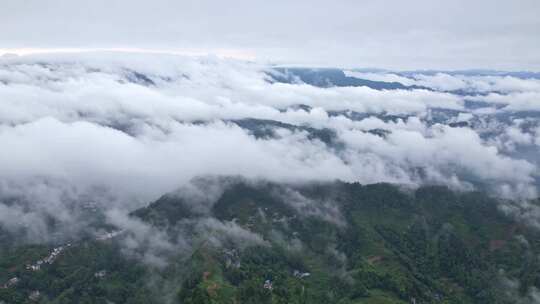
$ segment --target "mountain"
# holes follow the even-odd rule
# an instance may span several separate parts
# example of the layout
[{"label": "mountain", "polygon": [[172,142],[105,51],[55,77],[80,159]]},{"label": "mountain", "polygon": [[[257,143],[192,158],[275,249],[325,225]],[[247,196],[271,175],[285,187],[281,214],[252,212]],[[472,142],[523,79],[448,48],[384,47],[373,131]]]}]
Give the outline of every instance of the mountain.
[{"label": "mountain", "polygon": [[540,235],[537,229],[501,211],[510,209],[518,203],[497,200],[479,192],[456,192],[440,186],[425,186],[413,190],[389,184],[363,185],[345,182],[292,184],[245,180],[241,178],[199,179],[197,186],[199,193],[182,189],[164,196],[145,207],[132,212],[131,219],[160,231],[164,231],[175,250],[163,255],[167,265],[158,267],[147,262],[154,246],[149,244],[133,249],[142,255],[128,254],[139,238],[130,231],[92,239],[82,239],[61,247],[51,263],[44,262],[38,271],[27,270],[26,265],[52,253],[57,246],[21,244],[2,249],[0,257],[0,279],[5,285],[0,290],[0,300],[6,303],[27,303],[31,294],[41,303],[357,303],[519,303],[532,303],[536,288],[540,288]]},{"label": "mountain", "polygon": [[343,70],[331,68],[309,69],[311,68],[275,68],[273,73],[269,73],[274,81],[279,82],[288,83],[301,82],[318,87],[326,88],[335,86],[340,87],[354,87],[365,86],[373,89],[380,90],[411,89],[419,89],[422,87],[414,86],[406,86],[398,82],[391,82],[375,81],[346,76]]}]

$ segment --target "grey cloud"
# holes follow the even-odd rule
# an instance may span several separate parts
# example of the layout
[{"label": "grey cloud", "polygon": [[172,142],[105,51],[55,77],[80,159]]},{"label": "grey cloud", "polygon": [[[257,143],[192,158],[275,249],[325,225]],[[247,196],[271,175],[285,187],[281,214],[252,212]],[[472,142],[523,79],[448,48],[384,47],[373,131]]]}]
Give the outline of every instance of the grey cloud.
[{"label": "grey cloud", "polygon": [[258,59],[300,64],[370,66],[398,69],[440,68],[455,69],[462,68],[539,69],[537,29],[540,25],[537,16],[538,2],[533,0],[513,1],[465,1],[437,2],[422,0],[404,2],[394,1],[357,1],[343,0],[330,3],[323,1],[252,1],[238,0],[221,3],[213,1],[173,1],[167,0],[151,1],[76,1],[56,0],[44,2],[34,0],[26,1],[6,0],[1,3],[0,25],[4,30],[0,35],[4,47],[18,48],[57,47],[122,47],[164,49],[201,49],[216,53],[223,49],[234,50],[238,53],[254,53]]}]

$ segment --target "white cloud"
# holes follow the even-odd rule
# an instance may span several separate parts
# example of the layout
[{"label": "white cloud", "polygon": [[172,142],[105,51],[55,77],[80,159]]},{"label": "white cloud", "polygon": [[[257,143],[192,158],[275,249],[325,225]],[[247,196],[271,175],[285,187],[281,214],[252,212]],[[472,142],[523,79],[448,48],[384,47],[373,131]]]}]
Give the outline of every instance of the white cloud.
[{"label": "white cloud", "polygon": [[345,71],[346,76],[375,81],[390,82],[397,82],[407,86],[417,85],[417,81],[414,79],[398,75],[393,73],[383,72],[377,73],[369,72]]},{"label": "white cloud", "polygon": [[[5,59],[0,65],[0,147],[0,180],[2,196],[23,197],[32,207],[27,214],[17,207],[3,213],[22,221],[2,220],[1,224],[15,230],[33,221],[50,215],[70,227],[80,218],[72,215],[80,201],[92,201],[106,209],[132,210],[188,182],[195,177],[211,175],[237,175],[283,182],[328,181],[338,179],[364,183],[389,182],[413,185],[439,183],[462,189],[483,186],[507,197],[526,197],[536,195],[537,161],[513,158],[504,144],[480,138],[478,129],[453,128],[425,121],[427,112],[436,108],[457,111],[461,118],[471,119],[460,98],[454,95],[423,90],[397,90],[379,91],[364,87],[319,88],[307,85],[279,84],[266,82],[265,65],[213,58],[192,58],[169,56],[122,56],[106,54],[78,54],[60,58],[44,56]],[[306,131],[277,130],[274,138],[256,138],[228,120],[243,118],[269,119],[305,127],[330,128],[336,132],[335,147],[310,137]],[[407,114],[410,118],[385,121],[373,116],[361,120],[329,115],[329,111],[351,111],[373,114]],[[534,135],[509,129],[504,137],[516,143],[532,143]],[[311,110],[283,108],[299,104],[311,105]],[[374,129],[387,130],[385,136],[369,133]],[[37,224],[33,239],[41,239],[40,228]]]},{"label": "white cloud", "polygon": [[509,76],[503,76],[487,75],[489,76],[451,74],[440,72],[433,74],[423,74],[419,72],[406,77],[392,72],[383,72],[371,73],[348,71],[345,73],[352,77],[376,81],[391,82],[397,82],[407,86],[420,86],[429,88],[440,91],[448,91],[463,90],[467,92],[481,93],[496,92],[504,93],[535,92],[540,92],[540,80],[532,78],[526,79]]},{"label": "white cloud", "polygon": [[500,104],[505,105],[504,110],[511,111],[540,111],[540,92],[520,92],[512,93],[504,95],[497,93],[491,93],[486,96],[479,97],[478,100]]}]

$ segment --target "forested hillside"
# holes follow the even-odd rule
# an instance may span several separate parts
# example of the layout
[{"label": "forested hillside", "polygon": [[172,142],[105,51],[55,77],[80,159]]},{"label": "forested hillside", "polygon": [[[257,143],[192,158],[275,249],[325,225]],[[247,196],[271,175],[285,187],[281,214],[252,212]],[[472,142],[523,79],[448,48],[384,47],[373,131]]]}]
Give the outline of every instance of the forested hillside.
[{"label": "forested hillside", "polygon": [[[490,303],[533,303],[536,288],[540,287],[540,235],[536,229],[500,211],[501,204],[512,205],[507,201],[498,201],[478,192],[454,192],[444,187],[424,187],[414,190],[387,184],[362,185],[342,182],[295,185],[255,182],[232,178],[225,183],[219,195],[203,208],[197,207],[181,192],[168,194],[146,207],[133,212],[131,216],[167,233],[168,241],[182,247],[179,240],[189,239],[189,250],[181,250],[163,255],[166,265],[157,266],[126,252],[130,237],[128,232],[110,233],[104,237],[82,239],[66,244],[8,246],[3,248],[0,257],[0,299],[6,303],[158,303]],[[50,264],[45,260],[37,270],[27,268],[60,247]],[[151,248],[138,247],[137,251],[143,253]],[[206,223],[204,233],[199,228],[201,223]]]}]

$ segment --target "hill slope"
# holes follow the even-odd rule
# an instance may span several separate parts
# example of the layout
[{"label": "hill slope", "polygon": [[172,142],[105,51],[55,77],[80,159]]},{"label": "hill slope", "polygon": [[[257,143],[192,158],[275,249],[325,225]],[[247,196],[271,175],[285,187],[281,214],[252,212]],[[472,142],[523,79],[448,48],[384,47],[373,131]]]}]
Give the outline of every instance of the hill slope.
[{"label": "hill slope", "polygon": [[[289,185],[266,182],[252,182],[233,178],[224,180],[218,194],[204,204],[195,205],[182,191],[164,196],[148,206],[132,213],[132,218],[137,218],[161,231],[166,231],[171,241],[189,240],[191,250],[167,256],[168,267],[156,268],[122,252],[131,231],[107,241],[86,240],[72,245],[51,265],[44,265],[40,271],[30,271],[18,266],[47,252],[43,246],[23,246],[3,252],[0,261],[1,279],[19,278],[19,282],[0,289],[0,299],[8,303],[24,303],[33,290],[40,290],[39,302],[48,303],[96,302],[135,303],[163,302],[186,303],[519,303],[534,303],[534,290],[540,286],[540,236],[536,230],[499,212],[499,202],[481,193],[457,193],[442,187],[423,187],[413,191],[386,184],[363,185],[338,182],[306,185]],[[203,183],[199,189],[208,192]]]}]

